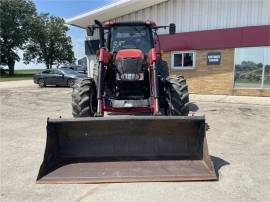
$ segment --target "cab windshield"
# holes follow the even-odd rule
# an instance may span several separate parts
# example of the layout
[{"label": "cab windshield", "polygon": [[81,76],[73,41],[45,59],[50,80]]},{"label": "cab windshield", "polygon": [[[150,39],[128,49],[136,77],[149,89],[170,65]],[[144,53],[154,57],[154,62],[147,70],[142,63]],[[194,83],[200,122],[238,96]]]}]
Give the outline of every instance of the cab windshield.
[{"label": "cab windshield", "polygon": [[117,26],[111,28],[111,32],[110,49],[111,52],[116,52],[122,49],[139,49],[146,53],[151,49],[151,40],[150,33],[151,35],[151,30],[149,27],[145,26]]}]

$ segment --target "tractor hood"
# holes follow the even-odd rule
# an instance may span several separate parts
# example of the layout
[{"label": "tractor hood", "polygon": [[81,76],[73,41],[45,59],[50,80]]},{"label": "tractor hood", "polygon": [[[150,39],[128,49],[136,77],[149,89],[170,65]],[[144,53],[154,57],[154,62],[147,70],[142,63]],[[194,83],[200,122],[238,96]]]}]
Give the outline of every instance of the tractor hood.
[{"label": "tractor hood", "polygon": [[120,50],[117,52],[116,59],[123,59],[134,58],[132,59],[137,58],[144,59],[144,54],[141,50],[137,49],[122,49],[124,50]]}]

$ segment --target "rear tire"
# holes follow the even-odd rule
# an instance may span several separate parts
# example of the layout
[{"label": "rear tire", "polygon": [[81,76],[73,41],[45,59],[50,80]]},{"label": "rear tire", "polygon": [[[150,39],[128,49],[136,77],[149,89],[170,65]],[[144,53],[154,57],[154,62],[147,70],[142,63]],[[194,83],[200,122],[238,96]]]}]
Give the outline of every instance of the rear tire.
[{"label": "rear tire", "polygon": [[73,79],[69,79],[67,82],[67,86],[71,88],[74,86],[75,82]]},{"label": "rear tire", "polygon": [[169,76],[169,72],[168,63],[165,61],[160,59],[161,60],[157,60],[156,64],[158,77],[159,75],[161,78],[165,79]]},{"label": "rear tire", "polygon": [[98,71],[99,65],[97,62],[94,64],[93,71],[93,78],[96,83],[97,83],[98,79]]},{"label": "rear tire", "polygon": [[167,86],[166,84],[166,100],[168,105],[167,114],[173,116],[184,116],[188,115],[189,111],[189,98],[188,87],[184,78],[185,77],[179,76],[171,76],[166,79]]},{"label": "rear tire", "polygon": [[73,87],[72,98],[72,113],[74,117],[93,117],[97,110],[97,97],[95,83],[93,79],[87,78],[85,79],[79,80],[75,83]]}]

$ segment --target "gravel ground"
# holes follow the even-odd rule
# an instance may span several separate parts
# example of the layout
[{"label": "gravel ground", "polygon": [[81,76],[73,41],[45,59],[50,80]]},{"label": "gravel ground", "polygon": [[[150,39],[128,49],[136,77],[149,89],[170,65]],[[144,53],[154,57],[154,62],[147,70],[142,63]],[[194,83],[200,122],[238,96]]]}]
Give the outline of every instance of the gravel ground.
[{"label": "gravel ground", "polygon": [[46,117],[71,117],[70,94],[72,89],[51,87],[41,89],[29,81],[0,82],[1,103],[0,108],[0,120],[1,146],[0,150],[1,164],[1,201],[270,201],[270,98],[191,95],[191,109],[199,114],[205,114],[210,129],[207,133],[209,152],[219,173],[219,181],[211,182],[182,182],[128,183],[74,185],[36,185],[35,181],[39,167],[43,158],[46,136]]}]

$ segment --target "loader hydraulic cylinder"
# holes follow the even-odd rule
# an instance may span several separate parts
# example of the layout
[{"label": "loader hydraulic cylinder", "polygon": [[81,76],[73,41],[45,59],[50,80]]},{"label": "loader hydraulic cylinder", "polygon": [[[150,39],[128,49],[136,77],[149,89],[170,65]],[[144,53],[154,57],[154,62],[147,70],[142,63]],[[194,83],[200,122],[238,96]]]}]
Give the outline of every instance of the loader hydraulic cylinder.
[{"label": "loader hydraulic cylinder", "polygon": [[154,103],[155,107],[154,105],[154,115],[159,115],[160,113],[159,101],[158,88],[158,82],[157,75],[156,66],[156,62],[154,61],[152,66],[153,80],[153,92],[154,96],[153,94]]},{"label": "loader hydraulic cylinder", "polygon": [[95,116],[100,117],[98,116],[103,116],[103,112],[102,105],[103,101],[102,98],[103,100],[103,95],[102,80],[103,74],[102,76],[104,66],[103,62],[100,61],[99,63],[98,72],[98,77],[97,94],[97,101],[98,99],[97,107],[97,111],[95,115]]}]

